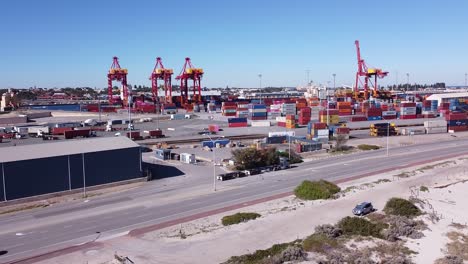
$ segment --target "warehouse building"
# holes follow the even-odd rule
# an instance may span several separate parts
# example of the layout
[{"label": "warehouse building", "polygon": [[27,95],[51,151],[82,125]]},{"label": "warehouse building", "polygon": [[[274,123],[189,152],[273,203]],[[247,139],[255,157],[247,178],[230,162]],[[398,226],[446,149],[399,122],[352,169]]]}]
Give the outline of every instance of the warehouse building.
[{"label": "warehouse building", "polygon": [[466,101],[468,101],[468,92],[463,92],[461,93],[447,93],[437,94],[433,94],[426,98],[426,100],[437,100],[438,102],[438,106],[442,105],[440,104],[443,103],[450,103],[451,100],[455,99],[459,101],[461,103],[465,104]]},{"label": "warehouse building", "polygon": [[141,158],[141,149],[139,145],[125,137],[109,137],[93,139],[74,140],[52,143],[7,147],[1,148],[0,155],[1,176],[0,187],[0,201],[5,201],[45,194],[71,190],[132,179],[142,177]]}]

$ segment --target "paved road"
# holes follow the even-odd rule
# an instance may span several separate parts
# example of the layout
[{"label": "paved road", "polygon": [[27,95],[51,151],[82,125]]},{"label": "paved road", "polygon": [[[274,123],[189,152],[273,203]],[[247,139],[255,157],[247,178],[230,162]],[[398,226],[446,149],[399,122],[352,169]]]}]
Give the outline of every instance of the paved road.
[{"label": "paved road", "polygon": [[390,150],[390,157],[386,157],[384,150],[357,153],[352,155],[345,155],[304,163],[292,169],[223,182],[218,182],[218,192],[212,192],[212,178],[209,174],[196,185],[191,181],[184,181],[173,179],[168,179],[152,182],[140,188],[113,195],[72,202],[0,217],[0,250],[8,250],[8,254],[0,256],[0,262],[3,263],[98,239],[98,241],[122,234],[134,229],[161,223],[204,212],[288,192],[304,179],[317,179],[322,178],[334,181],[392,168],[404,167],[414,163],[443,158],[448,156],[468,153],[468,140],[455,139],[452,141],[431,143],[422,145],[394,148]]}]

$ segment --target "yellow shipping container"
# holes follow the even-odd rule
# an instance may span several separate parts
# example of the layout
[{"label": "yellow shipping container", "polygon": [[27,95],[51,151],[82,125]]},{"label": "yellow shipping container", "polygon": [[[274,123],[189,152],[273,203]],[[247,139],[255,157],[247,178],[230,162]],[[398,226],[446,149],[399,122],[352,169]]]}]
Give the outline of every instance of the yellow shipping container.
[{"label": "yellow shipping container", "polygon": [[187,68],[186,71],[187,74],[192,74],[193,70],[192,68]]}]

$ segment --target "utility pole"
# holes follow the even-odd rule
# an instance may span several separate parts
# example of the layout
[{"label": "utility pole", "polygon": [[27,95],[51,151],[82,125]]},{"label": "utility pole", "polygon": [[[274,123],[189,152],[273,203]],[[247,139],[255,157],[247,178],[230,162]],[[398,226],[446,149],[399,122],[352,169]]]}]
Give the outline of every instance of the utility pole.
[{"label": "utility pole", "polygon": [[336,80],[335,82],[336,74],[335,73],[331,74],[333,75],[333,81],[334,91],[336,88]]},{"label": "utility pole", "polygon": [[407,79],[407,85],[406,89],[408,92],[409,86],[409,73],[406,73]]},{"label": "utility pole", "polygon": [[465,88],[468,87],[467,82],[468,77],[468,73],[465,73]]},{"label": "utility pole", "polygon": [[309,77],[310,71],[309,69],[306,70],[307,78],[307,86],[309,86],[309,81],[310,83],[309,79],[310,81]]},{"label": "utility pole", "polygon": [[[262,89],[262,74],[258,74],[259,80],[259,89],[261,90]],[[261,105],[262,101],[261,97],[262,97],[260,94],[260,103]],[[260,92],[261,95],[261,92],[260,90]]]}]

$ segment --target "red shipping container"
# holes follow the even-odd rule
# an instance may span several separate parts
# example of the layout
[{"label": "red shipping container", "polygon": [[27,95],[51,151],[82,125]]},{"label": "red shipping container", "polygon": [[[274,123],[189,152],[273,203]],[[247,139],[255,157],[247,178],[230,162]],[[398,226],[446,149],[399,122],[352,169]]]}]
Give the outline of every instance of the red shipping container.
[{"label": "red shipping container", "polygon": [[70,131],[74,129],[70,127],[58,127],[60,128],[54,127],[52,130],[52,134],[55,135],[64,135],[66,131]]},{"label": "red shipping container", "polygon": [[338,127],[340,128],[336,128],[336,133],[339,134],[349,134],[350,132],[350,128],[346,127]]},{"label": "red shipping container", "polygon": [[[338,115],[339,113],[340,112],[336,109],[329,109],[328,112],[329,115]],[[319,115],[326,116],[327,114],[327,110],[321,110],[323,111],[319,111]]]},{"label": "red shipping container", "polygon": [[351,122],[367,121],[367,117],[363,116],[355,116],[351,117]]},{"label": "red shipping container", "polygon": [[383,120],[388,120],[395,119],[398,117],[395,115],[388,115],[384,117]]},{"label": "red shipping container", "polygon": [[266,115],[265,117],[252,117],[254,116],[248,118],[251,120],[267,120],[267,119]]},{"label": "red shipping container", "polygon": [[401,102],[400,107],[416,107],[416,103],[402,103]]},{"label": "red shipping container", "polygon": [[295,115],[286,115],[286,120],[295,120]]},{"label": "red shipping container", "polygon": [[416,119],[417,117],[417,115],[400,115],[400,119]]},{"label": "red shipping container", "polygon": [[286,123],[284,122],[277,122],[277,125],[281,127],[285,127],[286,125]]},{"label": "red shipping container", "polygon": [[248,125],[248,123],[228,123],[228,127],[232,127],[230,128],[237,127],[247,127]]},{"label": "red shipping container", "polygon": [[468,131],[468,127],[466,126],[450,126],[449,125],[448,130],[452,130],[456,132]]},{"label": "red shipping container", "polygon": [[327,128],[327,124],[326,123],[316,122],[318,123],[313,123],[312,126],[313,129],[325,129]]},{"label": "red shipping container", "polygon": [[462,120],[467,119],[467,114],[465,113],[450,113],[445,116],[445,119],[449,121],[454,120]]}]

